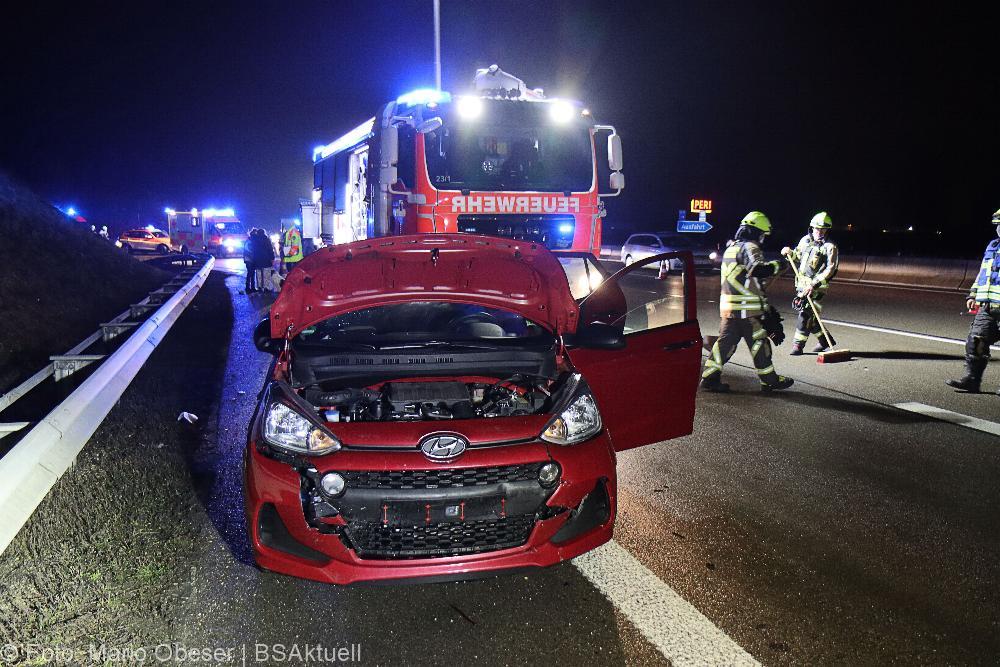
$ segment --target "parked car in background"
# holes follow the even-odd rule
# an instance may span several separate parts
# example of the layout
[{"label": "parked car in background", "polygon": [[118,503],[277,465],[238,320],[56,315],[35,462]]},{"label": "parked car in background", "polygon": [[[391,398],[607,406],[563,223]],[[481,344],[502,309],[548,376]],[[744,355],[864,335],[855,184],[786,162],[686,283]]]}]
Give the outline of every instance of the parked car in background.
[{"label": "parked car in background", "polygon": [[171,240],[165,231],[153,228],[141,228],[124,231],[120,235],[117,244],[128,252],[154,252],[160,254],[167,254],[171,249]]},{"label": "parked car in background", "polygon": [[[335,584],[422,577],[455,578],[556,564],[595,548],[611,539],[616,512],[616,452],[691,434],[702,351],[693,280],[689,275],[651,280],[641,261],[605,279],[580,301],[568,287],[584,275],[588,291],[597,280],[592,256],[556,254],[536,243],[466,234],[418,234],[335,245],[302,259],[253,335],[256,346],[276,356],[250,427],[244,462],[245,506],[251,546],[257,564],[264,569]],[[674,256],[646,260],[655,265]]]},{"label": "parked car in background", "polygon": [[[695,270],[709,270],[720,268],[722,252],[715,246],[698,237],[676,233],[652,232],[650,233],[639,233],[629,236],[622,248],[620,256],[623,263],[627,266],[657,254],[676,251],[690,251],[694,258]],[[680,259],[673,259],[669,268],[675,271],[682,269]]]}]

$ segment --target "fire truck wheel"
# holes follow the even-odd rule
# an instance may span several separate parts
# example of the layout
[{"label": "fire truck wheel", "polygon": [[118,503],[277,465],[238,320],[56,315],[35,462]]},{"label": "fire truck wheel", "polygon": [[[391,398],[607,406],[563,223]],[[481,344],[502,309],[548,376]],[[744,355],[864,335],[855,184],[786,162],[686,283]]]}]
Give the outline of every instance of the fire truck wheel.
[{"label": "fire truck wheel", "polygon": [[169,253],[169,249],[166,245],[162,244],[161,244],[156,247],[156,252],[161,255]]}]

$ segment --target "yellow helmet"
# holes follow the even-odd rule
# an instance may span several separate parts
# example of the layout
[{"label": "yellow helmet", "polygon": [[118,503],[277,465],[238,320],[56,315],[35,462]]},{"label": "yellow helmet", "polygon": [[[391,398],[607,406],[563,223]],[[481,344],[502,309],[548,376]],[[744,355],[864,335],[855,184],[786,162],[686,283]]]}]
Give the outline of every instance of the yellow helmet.
[{"label": "yellow helmet", "polygon": [[812,217],[810,224],[810,228],[823,229],[832,229],[832,220],[826,211],[821,211]]},{"label": "yellow helmet", "polygon": [[751,211],[742,219],[741,224],[758,229],[766,235],[770,234],[772,229],[770,221],[765,214],[759,211]]},{"label": "yellow helmet", "polygon": [[992,216],[992,224],[1000,224],[1000,209],[998,209]]}]

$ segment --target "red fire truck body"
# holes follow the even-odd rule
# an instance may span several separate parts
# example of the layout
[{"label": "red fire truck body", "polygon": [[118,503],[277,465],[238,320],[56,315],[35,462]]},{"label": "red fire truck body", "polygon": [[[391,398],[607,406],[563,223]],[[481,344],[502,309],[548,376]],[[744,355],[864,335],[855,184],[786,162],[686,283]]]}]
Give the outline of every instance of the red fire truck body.
[{"label": "red fire truck body", "polygon": [[[613,126],[595,124],[589,110],[574,101],[545,98],[540,90],[528,90],[522,81],[494,67],[477,72],[474,93],[454,97],[446,91],[417,90],[383,106],[375,117],[327,145],[314,150],[314,200],[318,205],[323,243],[343,243],[373,237],[419,233],[470,233],[535,241],[554,249],[570,249],[600,253],[601,220],[605,213],[602,198],[619,194],[624,186],[620,137]],[[601,171],[607,172],[608,184],[599,184]],[[598,169],[601,161],[607,161],[607,169]]]}]

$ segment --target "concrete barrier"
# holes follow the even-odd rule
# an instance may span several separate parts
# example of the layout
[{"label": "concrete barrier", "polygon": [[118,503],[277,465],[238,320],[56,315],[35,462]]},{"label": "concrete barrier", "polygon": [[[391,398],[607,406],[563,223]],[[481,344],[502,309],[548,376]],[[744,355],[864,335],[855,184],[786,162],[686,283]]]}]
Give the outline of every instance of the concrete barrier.
[{"label": "concrete barrier", "polygon": [[868,257],[861,282],[865,283],[936,288],[958,290],[964,286],[967,270],[967,260],[958,260],[919,258]]},{"label": "concrete barrier", "polygon": [[977,260],[971,260],[966,263],[966,269],[965,278],[963,282],[963,289],[970,290],[972,285],[978,276],[981,269],[982,261],[981,259]]},{"label": "concrete barrier", "polygon": [[[948,259],[884,257],[841,255],[838,273],[835,280],[865,284],[924,288],[967,292],[979,273],[981,260],[956,260]],[[601,258],[616,260],[620,257],[621,246],[609,246],[601,248]]]},{"label": "concrete barrier", "polygon": [[839,257],[839,266],[837,275],[835,280],[859,281],[864,273],[866,265],[867,258],[863,256],[842,256]]}]

